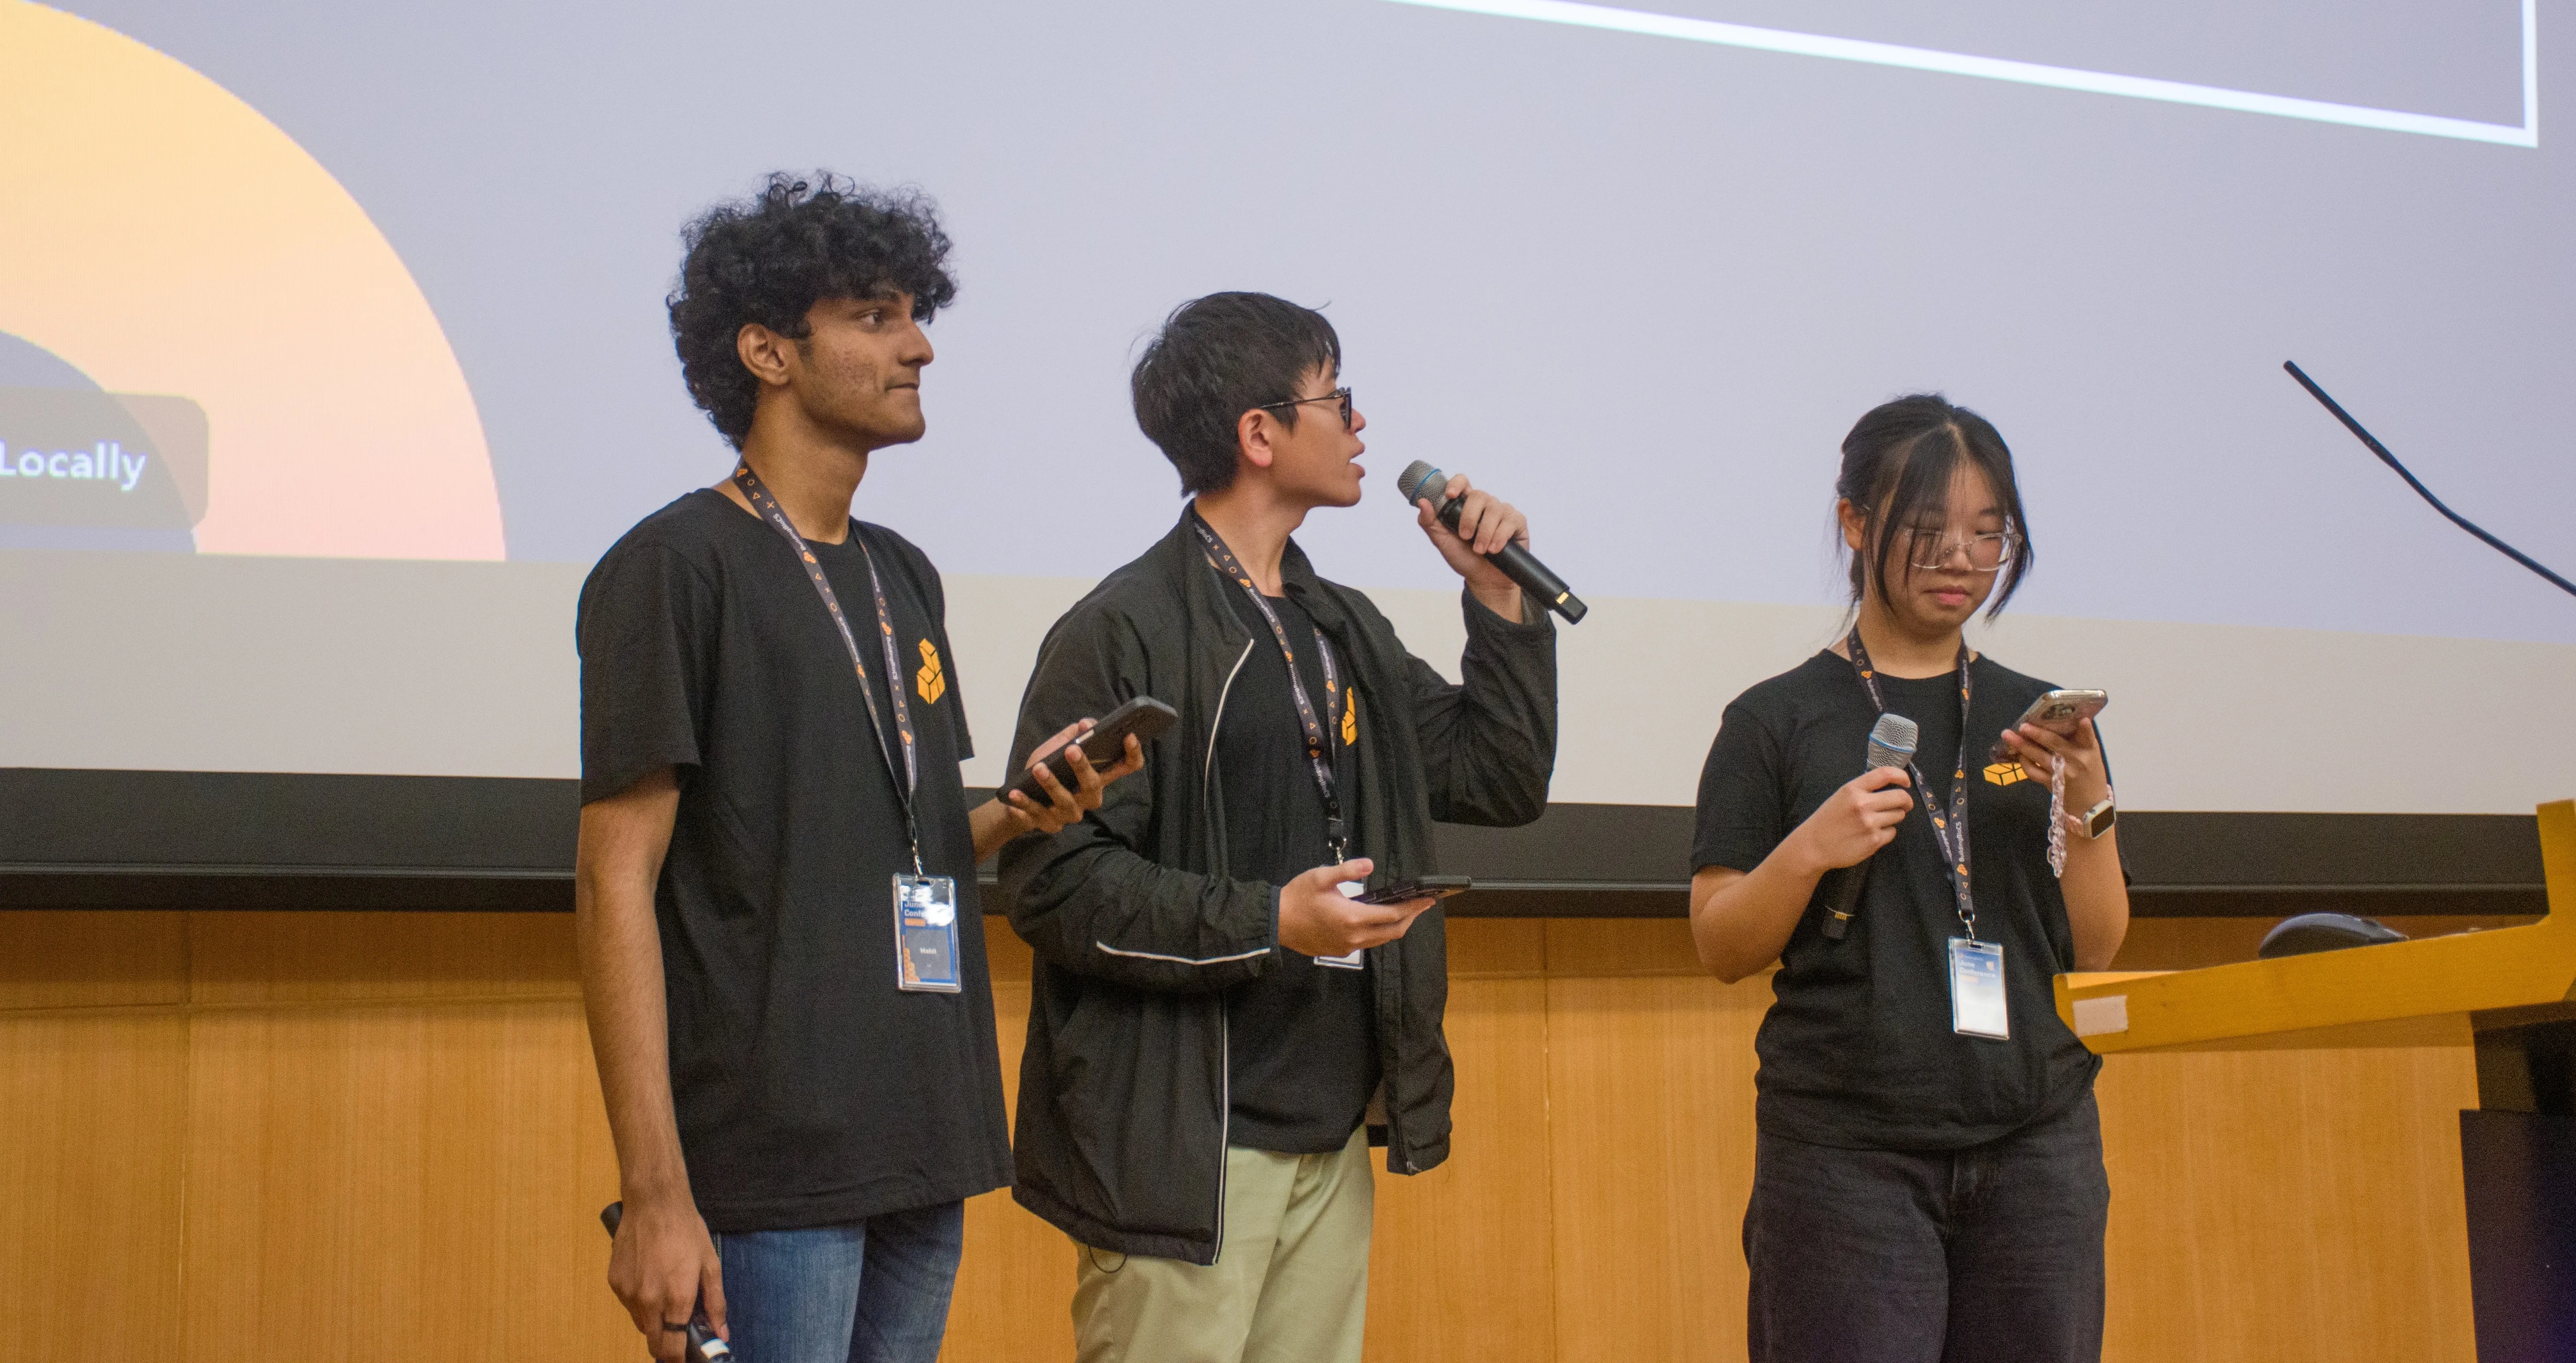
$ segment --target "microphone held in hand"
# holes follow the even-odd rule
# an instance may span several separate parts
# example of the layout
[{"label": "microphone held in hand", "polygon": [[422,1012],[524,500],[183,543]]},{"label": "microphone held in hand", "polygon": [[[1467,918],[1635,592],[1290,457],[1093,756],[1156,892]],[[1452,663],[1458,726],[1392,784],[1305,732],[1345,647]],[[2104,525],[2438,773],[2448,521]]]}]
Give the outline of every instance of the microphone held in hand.
[{"label": "microphone held in hand", "polygon": [[[1919,726],[1909,718],[1891,713],[1882,715],[1872,729],[1867,748],[1867,768],[1904,767],[1911,760],[1919,739]],[[1822,934],[1829,940],[1842,940],[1856,911],[1870,862],[1866,859],[1842,871],[1822,926]]]},{"label": "microphone held in hand", "polygon": [[[1589,608],[1571,593],[1567,585],[1520,544],[1512,543],[1485,557],[1520,586],[1571,623],[1580,622]],[[1397,487],[1409,505],[1427,498],[1433,503],[1439,520],[1454,532],[1459,525],[1461,499],[1443,499],[1448,480],[1439,469],[1417,459],[1398,476]]]},{"label": "microphone held in hand", "polygon": [[[694,1311],[684,1328],[687,1340],[684,1356],[687,1363],[719,1363],[733,1358],[728,1343],[708,1325],[703,1312]],[[600,1219],[613,1240],[622,1221],[623,1205],[621,1201],[612,1203],[601,1210]]]}]

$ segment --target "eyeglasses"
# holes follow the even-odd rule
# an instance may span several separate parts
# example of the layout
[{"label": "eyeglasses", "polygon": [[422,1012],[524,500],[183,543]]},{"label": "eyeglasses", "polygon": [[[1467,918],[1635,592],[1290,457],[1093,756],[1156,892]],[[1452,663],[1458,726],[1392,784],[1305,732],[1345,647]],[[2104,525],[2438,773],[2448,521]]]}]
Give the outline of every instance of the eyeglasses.
[{"label": "eyeglasses", "polygon": [[1958,550],[1966,549],[1970,570],[1978,572],[1995,572],[2013,556],[2018,537],[2010,532],[1981,534],[1964,540],[1948,540],[1938,531],[1918,530],[1913,532],[1908,561],[1916,569],[1935,570],[1947,567]]},{"label": "eyeglasses", "polygon": [[1346,429],[1350,428],[1353,418],[1352,388],[1341,387],[1328,394],[1309,398],[1297,398],[1256,405],[1256,410],[1272,410],[1318,402],[1337,402],[1341,420]]}]

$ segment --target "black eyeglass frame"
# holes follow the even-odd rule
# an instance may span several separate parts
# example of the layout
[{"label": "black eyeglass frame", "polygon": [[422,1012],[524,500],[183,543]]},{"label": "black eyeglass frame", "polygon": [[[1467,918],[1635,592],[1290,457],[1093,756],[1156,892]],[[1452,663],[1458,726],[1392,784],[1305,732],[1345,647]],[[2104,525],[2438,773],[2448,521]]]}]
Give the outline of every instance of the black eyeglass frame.
[{"label": "black eyeglass frame", "polygon": [[1306,404],[1338,400],[1340,415],[1346,430],[1351,427],[1353,416],[1353,389],[1344,385],[1327,394],[1308,398],[1295,398],[1255,405],[1255,410],[1272,410]]}]

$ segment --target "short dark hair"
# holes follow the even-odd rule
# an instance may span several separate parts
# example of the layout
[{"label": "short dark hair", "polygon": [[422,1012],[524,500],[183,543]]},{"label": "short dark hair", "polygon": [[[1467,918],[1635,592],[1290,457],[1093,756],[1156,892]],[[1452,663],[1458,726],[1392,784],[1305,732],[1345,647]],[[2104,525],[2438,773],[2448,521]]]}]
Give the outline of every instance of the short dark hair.
[{"label": "short dark hair", "polygon": [[[1863,552],[1850,556],[1850,601],[1861,603],[1865,585],[1875,585],[1883,601],[1890,595],[1888,564],[1894,528],[1913,525],[1925,511],[1944,517],[1951,482],[1962,461],[1980,470],[1993,488],[2007,527],[2015,536],[2015,550],[1987,606],[1987,618],[1994,619],[2024,580],[2035,557],[2008,447],[1994,426],[1974,411],[1953,405],[1939,394],[1914,394],[1883,403],[1863,416],[1844,439],[1836,495],[1852,504],[1863,517]],[[1910,578],[1913,559],[1909,553],[1905,567]]]},{"label": "short dark hair", "polygon": [[[1131,395],[1138,425],[1179,471],[1184,495],[1220,491],[1232,484],[1238,469],[1239,421],[1245,411],[1297,397],[1297,383],[1312,370],[1337,375],[1342,356],[1335,330],[1320,312],[1259,292],[1225,292],[1191,300],[1174,309],[1137,361],[1131,379]],[[1296,428],[1296,407],[1272,408],[1289,430]]]},{"label": "short dark hair", "polygon": [[748,200],[716,204],[683,228],[686,253],[678,287],[667,299],[671,329],[687,388],[718,430],[738,449],[750,430],[760,384],[740,360],[736,340],[743,326],[756,323],[798,341],[810,335],[807,313],[826,299],[912,295],[914,320],[926,322],[955,298],[956,286],[945,265],[950,246],[931,201],[917,189],[877,190],[824,171],[807,178],[782,172],[770,175],[762,192]]}]

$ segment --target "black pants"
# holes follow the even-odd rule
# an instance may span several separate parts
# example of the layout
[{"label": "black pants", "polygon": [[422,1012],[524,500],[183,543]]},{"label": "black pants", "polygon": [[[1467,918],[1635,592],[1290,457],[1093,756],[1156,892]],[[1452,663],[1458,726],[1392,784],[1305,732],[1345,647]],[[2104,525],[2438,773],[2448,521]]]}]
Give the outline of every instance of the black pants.
[{"label": "black pants", "polygon": [[1750,1363],[2099,1363],[2104,1320],[2104,1244],[2108,1199],[2096,1104],[2089,1093],[2069,1111],[1985,1145],[1932,1153],[1839,1149],[1761,1134],[1743,1238],[1751,1276],[1748,1328]]}]

